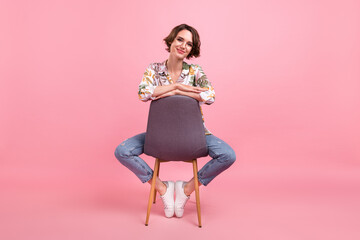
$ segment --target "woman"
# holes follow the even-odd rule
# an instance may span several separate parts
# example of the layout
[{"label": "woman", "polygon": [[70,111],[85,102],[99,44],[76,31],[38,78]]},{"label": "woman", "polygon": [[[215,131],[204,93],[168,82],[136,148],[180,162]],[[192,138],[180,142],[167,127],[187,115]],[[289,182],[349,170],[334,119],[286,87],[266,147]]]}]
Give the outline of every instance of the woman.
[{"label": "woman", "polygon": [[[164,40],[167,46],[166,50],[170,53],[168,59],[160,63],[153,63],[149,65],[144,74],[141,82],[139,86],[139,97],[141,101],[155,100],[174,95],[183,95],[191,97],[199,101],[200,106],[203,104],[212,104],[215,99],[215,94],[214,90],[200,66],[184,62],[184,58],[200,57],[200,40],[198,32],[192,27],[185,24],[182,24],[172,29],[170,33]],[[209,182],[219,174],[231,166],[234,162],[236,158],[235,153],[231,147],[226,143],[212,134],[204,125],[209,155],[213,158],[200,169],[198,173],[199,185],[207,186]],[[171,217],[175,214],[178,217],[182,217],[184,211],[184,207],[191,194],[195,189],[194,177],[188,181],[178,181],[175,183],[171,181],[161,181],[157,176],[155,189],[158,191],[164,204],[164,208],[166,217]],[[144,160],[139,157],[143,152],[145,133],[142,133],[126,140],[117,147],[115,151],[115,156],[121,163],[132,171],[143,183],[147,182],[151,184],[153,171]],[[174,202],[174,193],[175,191],[176,197]]]}]

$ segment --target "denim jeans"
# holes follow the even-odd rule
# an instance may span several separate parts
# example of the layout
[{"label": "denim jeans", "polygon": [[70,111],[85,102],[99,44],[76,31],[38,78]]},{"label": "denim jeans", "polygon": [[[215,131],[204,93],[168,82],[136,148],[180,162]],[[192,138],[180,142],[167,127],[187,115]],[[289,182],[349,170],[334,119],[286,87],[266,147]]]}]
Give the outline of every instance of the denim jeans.
[{"label": "denim jeans", "polygon": [[[201,184],[205,186],[212,181],[215,177],[228,168],[233,164],[236,158],[234,150],[225,142],[213,135],[206,135],[206,140],[209,151],[209,155],[213,158],[203,166],[198,172],[198,178]],[[143,153],[144,149],[145,133],[142,133],[127,139],[117,146],[115,153],[116,158],[125,166],[129,169],[140,179],[142,183],[148,182],[153,176],[153,171],[144,160],[138,156]]]}]

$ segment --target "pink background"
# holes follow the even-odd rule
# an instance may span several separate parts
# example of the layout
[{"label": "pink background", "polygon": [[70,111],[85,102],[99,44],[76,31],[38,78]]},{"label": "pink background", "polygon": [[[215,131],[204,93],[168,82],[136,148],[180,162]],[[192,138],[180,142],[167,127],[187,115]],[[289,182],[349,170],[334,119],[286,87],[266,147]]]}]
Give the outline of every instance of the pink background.
[{"label": "pink background", "polygon": [[[244,1],[79,1],[0,1],[0,188],[0,239],[152,239],[169,236],[175,239],[200,239],[287,239],[359,239],[358,223],[360,211],[360,126],[360,2],[355,0],[321,1],[266,0]],[[236,163],[207,186],[201,188],[203,228],[198,230],[194,195],[189,201],[183,219],[165,219],[160,201],[153,206],[149,227],[144,226],[150,184],[143,184],[127,169],[116,160],[113,154],[115,148],[121,141],[145,130],[149,104],[140,102],[137,96],[137,87],[148,64],[165,60],[168,56],[162,40],[173,27],[185,22],[199,30],[202,42],[201,57],[187,62],[200,64],[215,88],[216,100],[214,104],[203,108],[207,127],[217,136],[223,139],[233,147],[237,155]],[[175,163],[162,164],[160,176],[163,180],[188,180],[191,176],[191,165]],[[144,156],[145,160],[153,167],[154,159]],[[210,158],[202,158],[199,162],[201,167]]]}]

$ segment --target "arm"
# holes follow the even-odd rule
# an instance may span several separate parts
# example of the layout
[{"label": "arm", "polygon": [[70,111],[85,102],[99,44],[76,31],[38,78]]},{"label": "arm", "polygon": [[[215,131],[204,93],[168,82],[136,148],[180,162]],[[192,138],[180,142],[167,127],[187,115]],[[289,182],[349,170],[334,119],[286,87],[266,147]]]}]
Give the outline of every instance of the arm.
[{"label": "arm", "polygon": [[165,97],[171,96],[174,95],[182,95],[191,97],[199,101],[199,102],[204,100],[200,97],[200,93],[205,91],[207,90],[199,87],[195,87],[183,84],[177,83],[166,86],[162,86],[164,87],[168,87],[173,86],[173,88],[168,91],[161,94],[156,95],[155,101],[156,100]]},{"label": "arm", "polygon": [[165,94],[174,90],[177,89],[177,88],[176,84],[171,84],[169,85],[161,86],[157,86],[154,91],[152,95],[152,97],[157,97],[161,95]]},{"label": "arm", "polygon": [[197,65],[196,66],[195,73],[196,85],[206,90],[207,91],[202,92],[199,94],[202,99],[202,101],[198,101],[201,103],[199,104],[204,104],[204,103],[208,105],[212,104],[215,100],[215,93],[214,89],[211,84],[211,82],[210,82],[205,74],[202,69],[201,66]]},{"label": "arm", "polygon": [[[158,96],[153,100],[156,100],[165,97],[176,95],[182,95],[191,97],[199,101],[200,102],[204,101],[203,100],[200,96],[200,94],[195,92],[184,91],[179,89],[175,89],[173,90]],[[202,90],[205,91],[207,90]]]},{"label": "arm", "polygon": [[140,100],[145,102],[151,99],[152,100],[158,99],[162,97],[170,96],[176,94],[180,94],[180,92],[175,91],[177,90],[181,90],[184,92],[188,92],[199,93],[206,90],[199,87],[195,87],[177,83],[163,86],[158,86],[155,81],[154,78],[155,72],[152,66],[152,64],[150,64],[146,70],[144,74],[141,82],[139,85],[139,90],[138,95]]},{"label": "arm", "polygon": [[175,89],[173,89],[165,93],[159,95],[154,99],[156,100],[160,98],[166,97],[174,95],[183,95],[191,97],[199,101],[200,104],[204,104],[204,103],[209,105],[213,103],[215,100],[215,91],[207,77],[200,66],[196,64],[195,73],[194,71],[195,82],[197,87],[195,87],[183,84],[176,83],[175,85]]},{"label": "arm", "polygon": [[199,102],[203,102],[203,100],[200,95],[199,93],[190,92],[179,90],[177,90],[177,94],[180,95],[188,96],[193,98],[199,101]]},{"label": "arm", "polygon": [[152,100],[156,99],[154,98],[156,97],[152,97],[152,95],[156,87],[156,86],[154,83],[154,75],[155,73],[152,67],[152,64],[150,64],[146,70],[143,75],[143,77],[139,85],[139,89],[138,94],[140,100],[144,102],[145,102],[151,99]]},{"label": "arm", "polygon": [[[181,92],[198,93],[205,91],[207,91],[206,90],[199,87],[195,87],[183,84],[177,83],[173,84],[172,84],[164,86],[157,86],[154,91],[152,95],[153,97],[157,97],[172,91],[176,90],[180,90]],[[178,94],[180,93],[178,91],[174,91]]]}]

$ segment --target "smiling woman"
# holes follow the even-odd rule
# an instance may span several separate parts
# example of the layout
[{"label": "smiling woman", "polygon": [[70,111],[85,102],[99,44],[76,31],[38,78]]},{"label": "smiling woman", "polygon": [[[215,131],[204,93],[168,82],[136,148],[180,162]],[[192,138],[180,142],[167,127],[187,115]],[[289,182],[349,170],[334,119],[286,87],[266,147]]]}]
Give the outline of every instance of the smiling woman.
[{"label": "smiling woman", "polygon": [[[192,57],[196,58],[200,56],[200,49],[201,43],[199,35],[196,29],[193,28],[185,24],[181,24],[173,29],[167,37],[163,39],[165,42],[167,46],[166,51],[171,52],[170,48],[173,42],[178,46],[185,42],[186,46],[190,47],[191,51],[189,53],[186,57],[187,59],[191,59]],[[176,39],[175,43],[174,39]]]},{"label": "smiling woman", "polygon": [[[159,63],[151,63],[145,71],[139,86],[138,96],[141,101],[155,100],[174,95],[184,95],[195,99],[199,102],[200,108],[204,103],[208,105],[212,104],[215,100],[215,91],[201,67],[196,64],[189,64],[184,61],[184,58],[200,57],[200,38],[196,29],[186,24],[182,24],[172,29],[169,35],[164,40],[169,54],[169,58]],[[235,152],[227,143],[213,135],[204,125],[207,146],[209,150],[209,154],[212,158],[198,173],[198,184],[206,186],[218,175],[232,165],[236,158]],[[144,160],[138,156],[143,153],[145,138],[145,133],[141,133],[126,140],[117,147],[115,151],[115,156],[122,164],[128,168],[140,179],[142,183],[149,182],[151,185],[151,180],[153,176],[153,171]],[[159,193],[164,204],[165,212],[166,217],[172,217],[174,214],[178,217],[182,217],[185,205],[191,194],[195,189],[195,180],[193,178],[188,181],[178,181],[175,183],[171,181],[162,182],[158,176],[155,183],[155,188]],[[177,192],[175,201],[173,195],[174,191]]]}]

